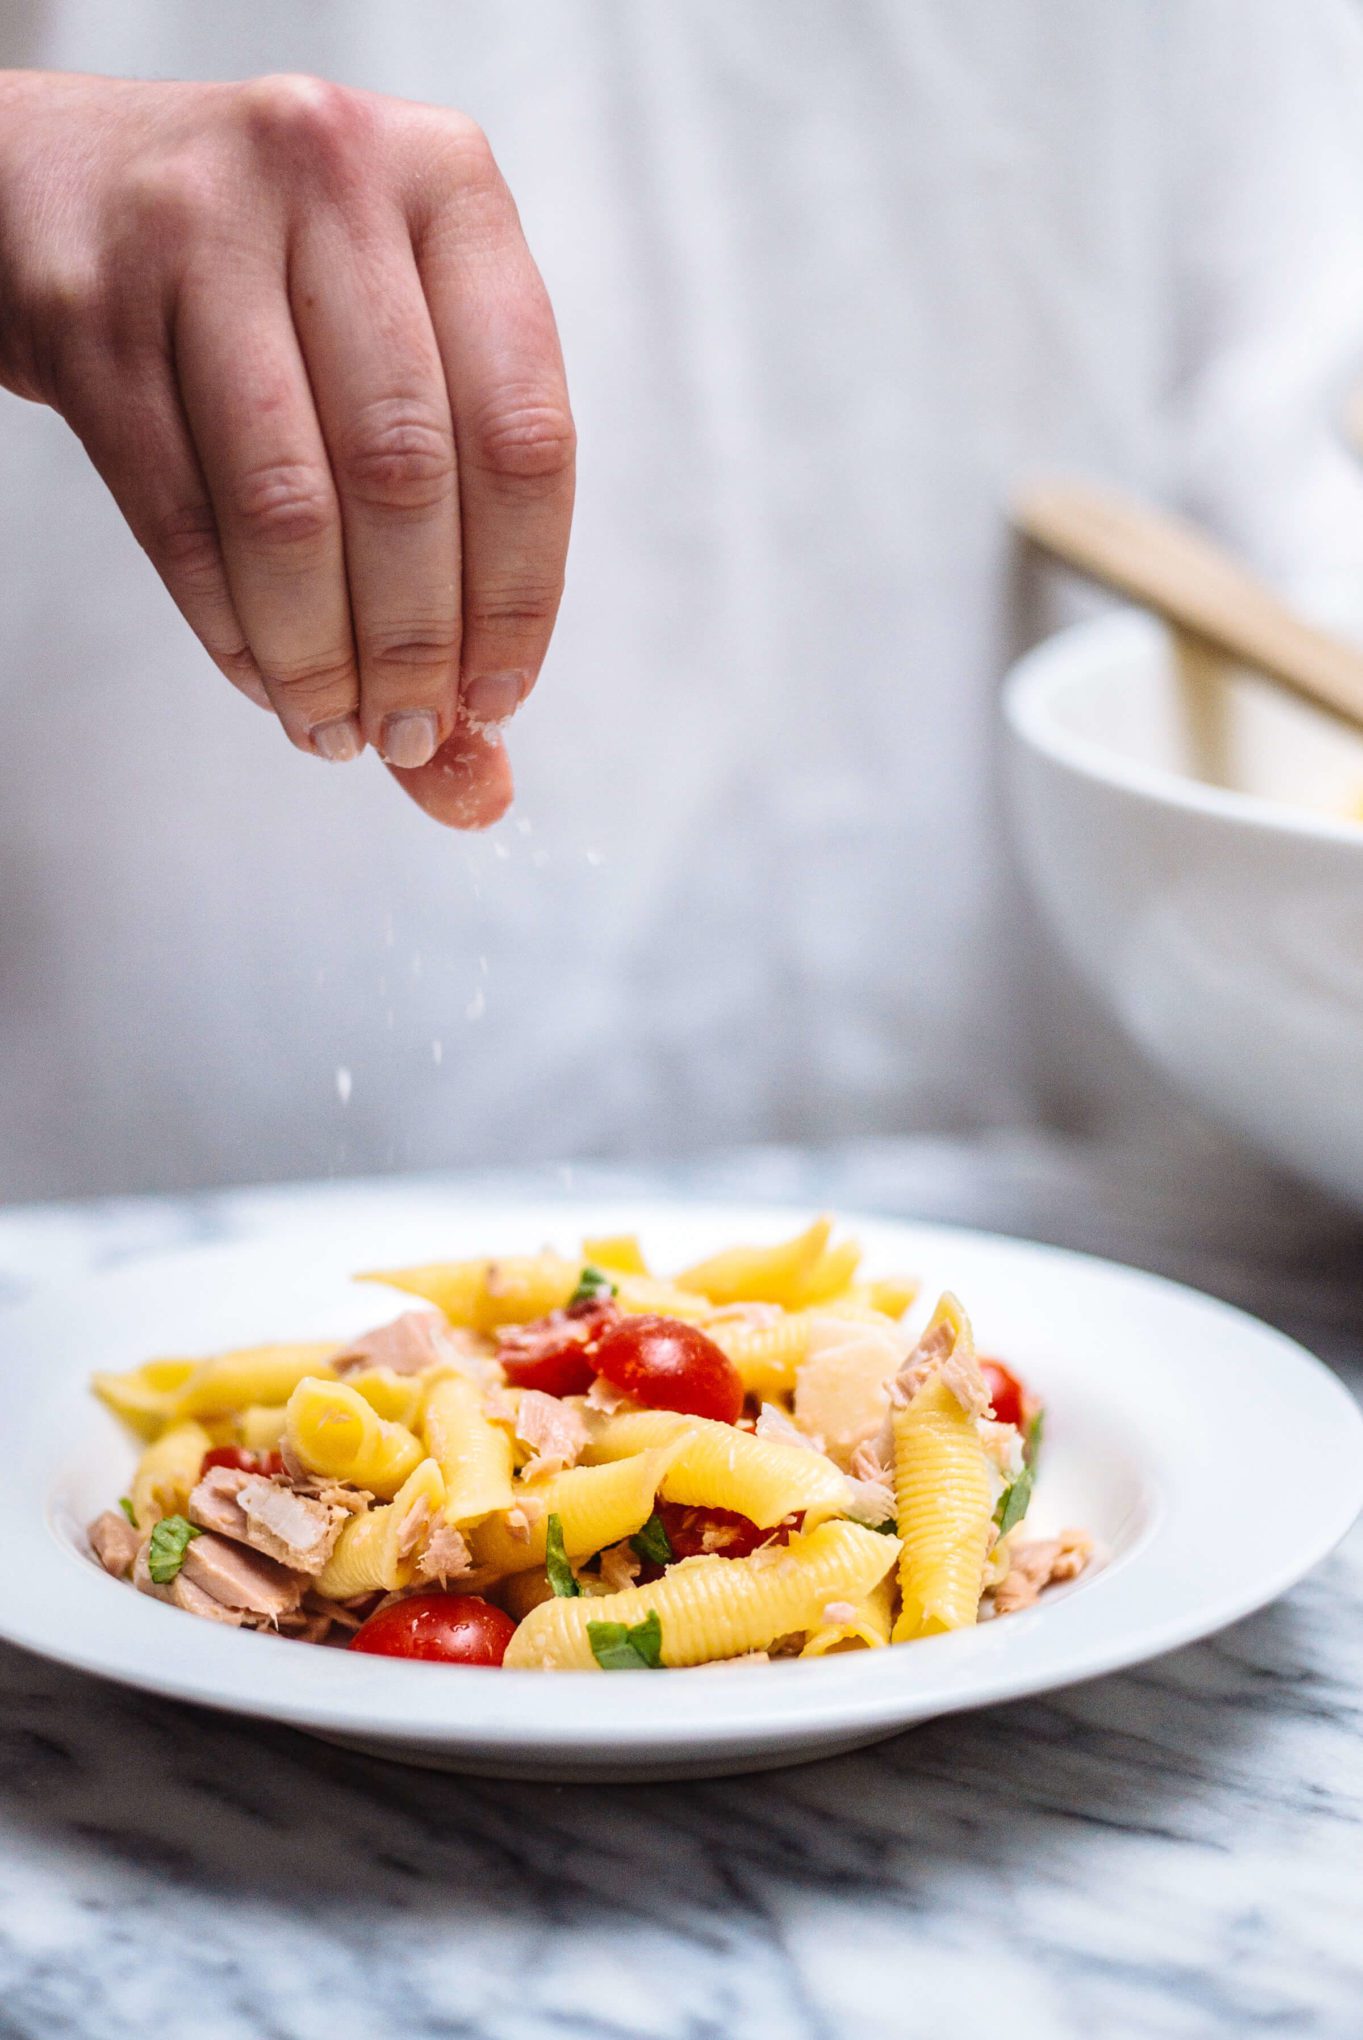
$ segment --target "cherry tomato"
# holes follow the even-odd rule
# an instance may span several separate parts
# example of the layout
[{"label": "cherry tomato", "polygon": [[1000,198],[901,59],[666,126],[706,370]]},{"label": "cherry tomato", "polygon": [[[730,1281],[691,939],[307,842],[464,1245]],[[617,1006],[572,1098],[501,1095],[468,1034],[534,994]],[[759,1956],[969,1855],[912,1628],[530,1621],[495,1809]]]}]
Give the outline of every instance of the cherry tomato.
[{"label": "cherry tomato", "polygon": [[594,1378],[588,1354],[596,1341],[619,1316],[618,1308],[610,1301],[558,1310],[524,1325],[505,1329],[499,1335],[498,1356],[511,1386],[538,1390],[556,1396],[586,1394]]},{"label": "cherry tomato", "polygon": [[516,1625],[509,1615],[477,1595],[430,1591],[391,1603],[368,1618],[356,1631],[348,1647],[353,1651],[408,1659],[482,1665],[500,1665]]},{"label": "cherry tomato", "polygon": [[1024,1428],[1027,1415],[1026,1405],[1031,1401],[1022,1383],[1002,1362],[991,1359],[981,1359],[980,1366],[993,1405],[995,1420]]},{"label": "cherry tomato", "polygon": [[763,1543],[789,1541],[790,1527],[783,1524],[772,1530],[764,1530],[741,1514],[720,1508],[683,1505],[660,1500],[656,1505],[676,1560],[713,1552],[732,1558],[747,1557]]},{"label": "cherry tomato", "polygon": [[739,1372],[724,1351],[694,1325],[657,1315],[623,1316],[606,1331],[589,1354],[591,1367],[619,1390],[642,1404],[733,1424],[742,1415],[744,1394]]},{"label": "cherry tomato", "polygon": [[267,1476],[281,1474],[284,1469],[281,1455],[278,1451],[256,1452],[233,1446],[211,1448],[203,1457],[200,1469],[201,1480],[211,1467],[221,1466],[248,1473]]}]

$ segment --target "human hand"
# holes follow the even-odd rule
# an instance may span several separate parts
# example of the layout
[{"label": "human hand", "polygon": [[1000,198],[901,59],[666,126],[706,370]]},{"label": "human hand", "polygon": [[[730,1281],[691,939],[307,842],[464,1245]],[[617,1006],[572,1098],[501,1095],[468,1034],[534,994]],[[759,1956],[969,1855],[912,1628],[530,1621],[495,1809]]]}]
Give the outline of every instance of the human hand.
[{"label": "human hand", "polygon": [[299,748],[341,762],[372,744],[426,810],[453,826],[482,827],[506,810],[512,780],[497,729],[537,678],[559,603],[573,498],[574,434],[552,311],[486,139],[465,116],[298,77],[239,84],[147,83],[42,73],[0,73],[0,384],[54,408],[73,426],[187,620],[225,676],[277,717]]}]

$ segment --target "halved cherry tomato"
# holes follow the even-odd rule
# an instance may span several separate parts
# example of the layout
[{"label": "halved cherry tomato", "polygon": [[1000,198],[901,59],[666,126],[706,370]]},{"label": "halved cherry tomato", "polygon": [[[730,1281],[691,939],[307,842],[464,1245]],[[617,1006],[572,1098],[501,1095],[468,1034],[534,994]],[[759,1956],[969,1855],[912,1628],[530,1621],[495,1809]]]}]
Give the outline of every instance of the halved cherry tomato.
[{"label": "halved cherry tomato", "polygon": [[993,1405],[995,1420],[1024,1428],[1026,1418],[1026,1407],[1030,1400],[1026,1390],[1016,1375],[999,1361],[985,1358],[979,1364]]},{"label": "halved cherry tomato", "polygon": [[614,1304],[608,1301],[558,1310],[526,1324],[501,1331],[498,1341],[498,1356],[511,1386],[538,1390],[556,1396],[586,1394],[594,1378],[588,1355],[594,1344],[621,1315]]},{"label": "halved cherry tomato", "polygon": [[433,1591],[401,1599],[371,1615],[354,1634],[349,1645],[350,1650],[407,1659],[482,1665],[500,1665],[516,1625],[509,1615],[477,1595]]},{"label": "halved cherry tomato", "polygon": [[742,1413],[744,1394],[740,1373],[722,1349],[692,1324],[658,1315],[621,1316],[604,1334],[588,1354],[591,1368],[623,1393],[645,1405],[733,1424]]},{"label": "halved cherry tomato", "polygon": [[741,1514],[720,1508],[685,1505],[659,1500],[655,1507],[666,1531],[676,1560],[713,1552],[729,1558],[746,1558],[762,1544],[770,1542],[786,1543],[790,1534],[790,1526],[782,1524],[773,1530],[764,1530]]},{"label": "halved cherry tomato", "polygon": [[221,1466],[248,1473],[268,1476],[281,1474],[284,1470],[281,1454],[276,1451],[258,1452],[232,1446],[226,1446],[211,1449],[205,1453],[200,1466],[200,1479],[212,1467]]}]

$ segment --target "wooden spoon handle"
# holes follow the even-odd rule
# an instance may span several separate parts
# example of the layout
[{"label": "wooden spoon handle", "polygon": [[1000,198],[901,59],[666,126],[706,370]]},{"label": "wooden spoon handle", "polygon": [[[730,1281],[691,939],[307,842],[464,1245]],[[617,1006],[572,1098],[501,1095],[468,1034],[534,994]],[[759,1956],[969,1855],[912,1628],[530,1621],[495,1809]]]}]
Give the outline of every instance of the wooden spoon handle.
[{"label": "wooden spoon handle", "polygon": [[1021,488],[1013,503],[1013,522],[1028,537],[1087,576],[1127,596],[1244,665],[1258,671],[1363,729],[1363,652],[1305,622],[1237,560],[1196,527],[1115,492],[1070,479],[1040,479]]}]

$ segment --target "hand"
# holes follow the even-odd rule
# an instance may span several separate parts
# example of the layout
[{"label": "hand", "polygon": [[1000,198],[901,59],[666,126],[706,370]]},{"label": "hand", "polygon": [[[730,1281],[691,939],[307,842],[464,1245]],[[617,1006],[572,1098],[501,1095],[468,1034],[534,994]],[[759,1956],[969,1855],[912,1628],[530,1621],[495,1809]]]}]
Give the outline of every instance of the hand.
[{"label": "hand", "polygon": [[505,811],[512,781],[497,729],[537,678],[558,608],[572,507],[575,439],[552,312],[486,139],[465,116],[289,76],[236,84],[148,83],[15,72],[0,79],[0,383],[55,408],[72,424],[184,615],[224,675],[277,717],[299,748],[341,762],[371,743],[424,808],[454,826],[483,826]]}]

